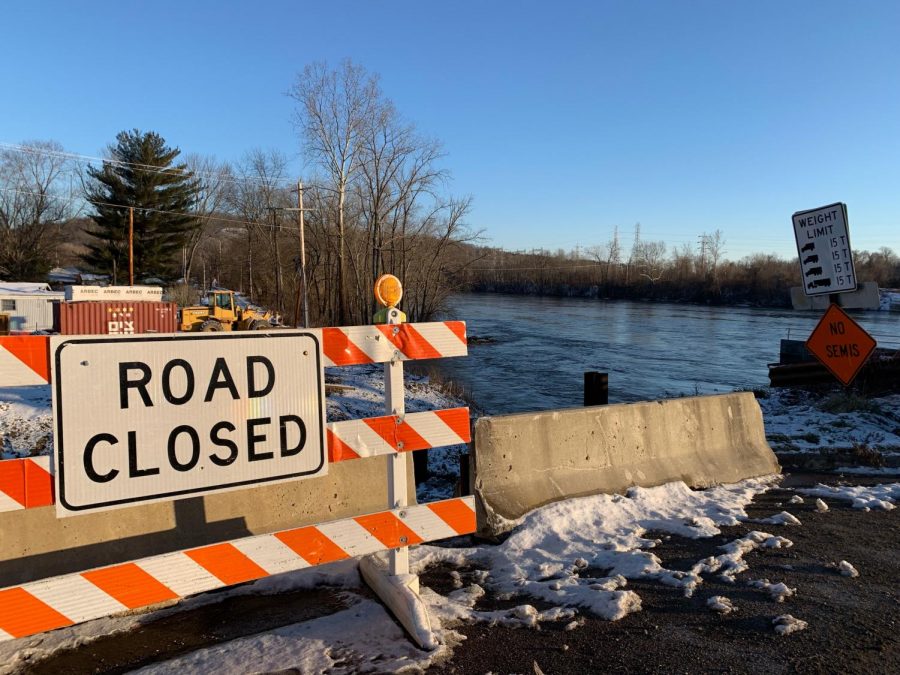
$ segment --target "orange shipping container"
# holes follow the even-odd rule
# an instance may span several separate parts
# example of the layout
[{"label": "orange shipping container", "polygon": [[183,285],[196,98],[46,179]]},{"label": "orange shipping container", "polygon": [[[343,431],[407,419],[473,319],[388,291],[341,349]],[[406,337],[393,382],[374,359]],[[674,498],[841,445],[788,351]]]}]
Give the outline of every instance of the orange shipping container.
[{"label": "orange shipping container", "polygon": [[176,303],[145,301],[138,302],[86,301],[84,302],[59,302],[54,309],[54,326],[56,331],[63,335],[119,335],[153,333],[170,333],[178,331],[177,320],[178,312]]}]

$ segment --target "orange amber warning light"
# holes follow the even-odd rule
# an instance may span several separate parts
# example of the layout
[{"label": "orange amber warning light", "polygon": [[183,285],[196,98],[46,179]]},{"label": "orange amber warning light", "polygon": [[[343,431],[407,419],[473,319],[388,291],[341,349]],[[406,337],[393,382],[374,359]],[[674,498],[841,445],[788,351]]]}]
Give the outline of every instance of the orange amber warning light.
[{"label": "orange amber warning light", "polygon": [[385,307],[394,307],[400,302],[403,292],[402,284],[398,278],[391,274],[384,274],[377,279],[374,288],[375,297],[378,302]]}]

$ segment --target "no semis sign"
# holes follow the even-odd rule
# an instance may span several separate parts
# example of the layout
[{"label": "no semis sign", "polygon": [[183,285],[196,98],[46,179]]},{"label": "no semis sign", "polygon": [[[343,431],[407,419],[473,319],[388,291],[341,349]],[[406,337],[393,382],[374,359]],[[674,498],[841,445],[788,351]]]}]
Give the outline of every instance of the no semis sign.
[{"label": "no semis sign", "polygon": [[55,442],[54,455],[58,515],[67,515],[310,477],[326,473],[324,430],[324,392],[319,341],[313,333],[280,331],[260,334],[108,337],[54,337],[51,342]]}]

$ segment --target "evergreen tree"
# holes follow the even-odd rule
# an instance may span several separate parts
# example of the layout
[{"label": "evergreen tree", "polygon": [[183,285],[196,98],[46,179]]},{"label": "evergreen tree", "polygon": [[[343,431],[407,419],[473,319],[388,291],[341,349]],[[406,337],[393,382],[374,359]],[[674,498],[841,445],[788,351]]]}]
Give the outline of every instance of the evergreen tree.
[{"label": "evergreen tree", "polygon": [[200,219],[189,213],[196,203],[201,185],[184,164],[172,164],[180,153],[180,149],[168,147],[162,137],[156,133],[134,130],[118,133],[116,146],[109,146],[109,158],[103,162],[102,168],[90,167],[88,171],[89,179],[86,189],[86,200],[92,204],[96,213],[92,216],[95,226],[90,233],[94,241],[88,244],[89,253],[85,257],[86,262],[99,271],[116,275],[118,282],[128,279],[128,249],[129,207],[134,207],[134,258],[135,278],[150,276],[173,277],[180,268],[180,253],[194,230],[200,225]]}]

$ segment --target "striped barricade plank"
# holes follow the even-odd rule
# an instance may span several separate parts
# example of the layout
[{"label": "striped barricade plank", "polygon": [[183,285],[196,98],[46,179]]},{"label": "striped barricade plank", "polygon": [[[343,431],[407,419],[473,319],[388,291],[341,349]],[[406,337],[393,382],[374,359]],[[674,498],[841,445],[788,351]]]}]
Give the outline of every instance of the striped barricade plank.
[{"label": "striped barricade plank", "polygon": [[341,366],[388,362],[396,358],[400,360],[411,360],[463,356],[467,355],[465,323],[460,321],[439,322],[391,325],[378,325],[320,329],[323,337],[323,355],[326,366]]},{"label": "striped barricade plank", "polygon": [[50,469],[50,459],[47,455],[30,458],[12,459],[0,461],[0,512],[51,505],[54,503],[53,486],[53,481]]},{"label": "striped barricade plank", "polygon": [[387,416],[329,423],[327,429],[329,460],[333,462],[399,452],[405,452],[468,443],[471,439],[468,407],[434,411],[409,413],[404,416]]},{"label": "striped barricade plank", "polygon": [[[471,439],[468,407],[410,413],[403,416],[386,416],[329,423],[327,429],[329,461],[333,462],[468,443]],[[49,456],[4,460],[0,461],[0,512],[45,506],[55,504]]]},{"label": "striped barricade plank", "polygon": [[[466,326],[462,320],[393,325],[372,325],[336,328],[311,329],[305,332],[321,335],[324,366],[345,366],[388,362],[395,359],[409,360],[467,356]],[[49,336],[0,336],[0,386],[21,386],[47,384],[50,380],[49,351]],[[208,334],[198,335],[201,339],[216,339]]]},{"label": "striped barricade plank", "polygon": [[280,573],[375,552],[475,532],[476,524],[473,497],[464,497],[361,516],[269,534],[255,536],[52,578],[0,590],[0,640],[13,639],[82,622]]}]

